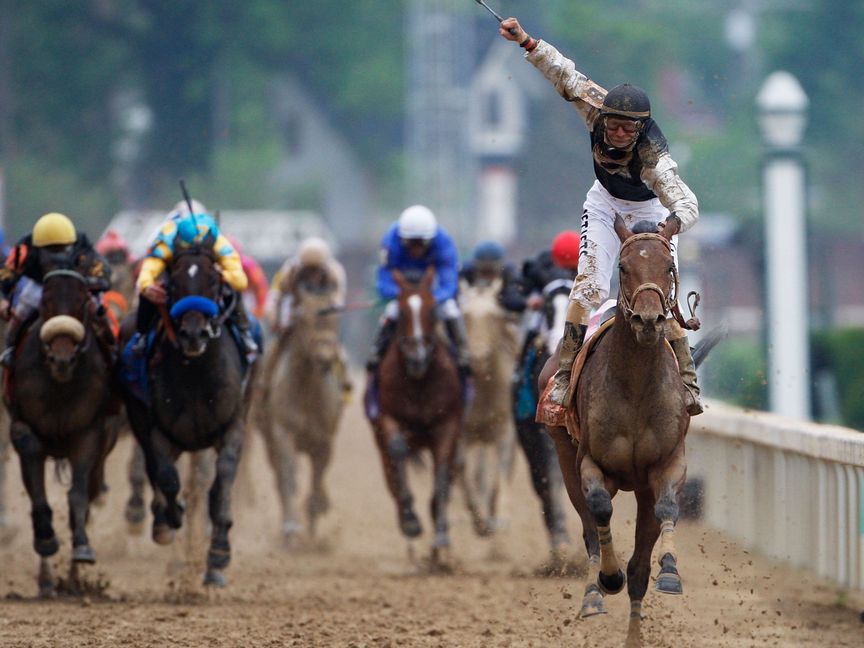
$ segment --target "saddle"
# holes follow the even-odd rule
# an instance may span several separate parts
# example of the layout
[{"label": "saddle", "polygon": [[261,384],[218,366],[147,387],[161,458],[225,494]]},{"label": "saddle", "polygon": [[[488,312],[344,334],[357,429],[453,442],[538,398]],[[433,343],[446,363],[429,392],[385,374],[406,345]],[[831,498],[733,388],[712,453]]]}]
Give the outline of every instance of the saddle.
[{"label": "saddle", "polygon": [[[598,325],[591,335],[587,337],[577,355],[572,367],[568,391],[564,402],[571,405],[550,412],[551,408],[544,408],[540,405],[545,402],[554,382],[550,378],[539,400],[536,414],[535,421],[553,427],[566,427],[573,444],[578,444],[580,440],[580,432],[578,422],[578,413],[575,400],[576,391],[580,377],[586,361],[595,348],[597,344],[614,324],[615,317],[613,316]],[[668,341],[664,339],[665,346],[668,352],[675,358],[674,351]]]}]

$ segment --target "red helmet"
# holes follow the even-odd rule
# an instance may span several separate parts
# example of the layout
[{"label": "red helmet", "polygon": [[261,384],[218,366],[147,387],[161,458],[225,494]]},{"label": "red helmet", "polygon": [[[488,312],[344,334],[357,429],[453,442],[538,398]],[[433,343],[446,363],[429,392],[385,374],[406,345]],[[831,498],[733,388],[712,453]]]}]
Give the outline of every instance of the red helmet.
[{"label": "red helmet", "polygon": [[551,248],[551,252],[554,263],[560,267],[568,269],[576,269],[578,266],[580,247],[580,235],[577,231],[567,231],[560,232],[553,240]]},{"label": "red helmet", "polygon": [[119,233],[111,228],[104,233],[95,246],[96,251],[103,256],[116,252],[121,252],[131,259],[129,247],[125,240]]}]

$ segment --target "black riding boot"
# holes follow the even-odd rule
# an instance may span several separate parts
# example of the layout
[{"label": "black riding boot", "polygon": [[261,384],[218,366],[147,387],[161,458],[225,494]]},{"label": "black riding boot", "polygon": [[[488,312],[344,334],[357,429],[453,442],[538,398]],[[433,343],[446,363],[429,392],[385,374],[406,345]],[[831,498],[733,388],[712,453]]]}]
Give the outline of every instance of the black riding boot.
[{"label": "black riding boot", "polygon": [[366,370],[371,373],[377,371],[378,366],[396,330],[397,324],[395,320],[386,319],[379,327],[375,337],[369,358],[367,359]]},{"label": "black riding boot", "polygon": [[470,359],[470,355],[468,347],[467,334],[464,323],[461,317],[445,320],[445,325],[448,335],[456,350],[458,367],[461,375],[466,376],[471,374]]},{"label": "black riding boot", "polygon": [[157,305],[145,298],[146,297],[140,296],[136,316],[136,336],[135,341],[132,347],[132,352],[139,357],[145,353],[147,345],[147,338],[150,330],[152,329],[159,314]]},{"label": "black riding boot", "polygon": [[251,324],[246,311],[245,304],[240,294],[238,294],[236,303],[232,317],[240,332],[242,342],[246,351],[247,355],[254,356],[258,354],[260,350],[251,330]]}]

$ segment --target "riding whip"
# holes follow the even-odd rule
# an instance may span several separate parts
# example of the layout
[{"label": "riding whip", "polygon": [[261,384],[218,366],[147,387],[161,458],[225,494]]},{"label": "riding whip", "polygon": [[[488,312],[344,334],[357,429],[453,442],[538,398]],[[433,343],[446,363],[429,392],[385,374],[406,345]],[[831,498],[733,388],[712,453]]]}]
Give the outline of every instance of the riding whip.
[{"label": "riding whip", "polygon": [[[497,19],[500,24],[504,19],[490,7],[482,0],[475,0],[475,2],[483,7]],[[509,28],[508,31],[510,34],[516,36],[517,32],[515,28]]]}]

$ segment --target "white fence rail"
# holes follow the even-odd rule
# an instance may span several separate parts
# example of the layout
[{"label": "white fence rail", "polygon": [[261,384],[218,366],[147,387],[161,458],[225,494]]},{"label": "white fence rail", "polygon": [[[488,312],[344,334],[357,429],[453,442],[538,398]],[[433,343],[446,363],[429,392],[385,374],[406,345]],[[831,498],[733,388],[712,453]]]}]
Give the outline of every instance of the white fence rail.
[{"label": "white fence rail", "polygon": [[713,403],[706,413],[692,420],[687,442],[688,476],[704,479],[704,515],[709,525],[722,530],[745,546],[801,567],[808,568],[844,587],[864,591],[864,433],[835,426],[808,423],[759,412],[750,412]]}]

